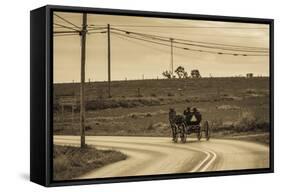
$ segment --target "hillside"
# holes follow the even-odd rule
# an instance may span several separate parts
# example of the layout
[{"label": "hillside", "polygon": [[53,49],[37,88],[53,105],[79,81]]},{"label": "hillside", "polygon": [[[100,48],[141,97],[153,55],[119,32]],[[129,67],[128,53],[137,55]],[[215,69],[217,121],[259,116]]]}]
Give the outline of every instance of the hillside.
[{"label": "hillside", "polygon": [[[262,90],[261,91],[269,89],[269,77],[264,77],[254,78],[226,77],[228,78],[212,78],[190,79],[185,79],[180,80],[178,79],[170,80],[166,79],[154,80],[146,80],[124,81],[115,81],[111,82],[111,93],[113,97],[134,97],[138,96],[138,89],[140,89],[140,94],[145,97],[154,96],[158,96],[165,97],[170,94],[178,96],[190,96],[213,95],[219,93],[217,92],[226,93],[238,94],[248,89]],[[107,82],[91,82],[85,84],[86,95],[89,96],[98,98],[107,96]],[[54,84],[54,95],[71,95],[75,94],[77,96],[79,95],[80,85],[79,83],[66,83],[62,84]]]},{"label": "hillside", "polygon": [[[107,97],[107,82],[86,83],[86,122],[88,135],[135,135],[158,136],[166,136],[170,135],[168,116],[168,112],[169,108],[175,108],[178,113],[182,113],[186,107],[197,107],[201,112],[203,116],[203,120],[207,120],[211,122],[213,126],[213,131],[220,130],[224,130],[224,134],[231,134],[239,132],[248,132],[267,131],[269,126],[269,78],[265,77],[261,78],[210,78],[179,80],[149,80],[127,81],[118,81],[112,82],[112,98]],[[79,83],[54,84],[54,131],[58,134],[79,134]],[[72,117],[71,108],[65,106],[63,116],[58,102],[60,98],[67,96],[76,97],[77,106]]]}]

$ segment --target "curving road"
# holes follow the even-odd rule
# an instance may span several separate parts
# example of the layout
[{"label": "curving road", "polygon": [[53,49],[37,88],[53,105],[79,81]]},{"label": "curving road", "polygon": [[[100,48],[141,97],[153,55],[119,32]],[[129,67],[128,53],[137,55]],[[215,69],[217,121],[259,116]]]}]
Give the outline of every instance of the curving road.
[{"label": "curving road", "polygon": [[[170,138],[162,137],[134,137],[112,136],[87,136],[86,139],[87,144],[93,145],[98,148],[105,149],[113,149],[118,150],[129,156],[126,160],[117,162],[95,170],[91,171],[77,179],[125,176],[146,175],[193,172],[213,171],[258,168],[269,168],[269,147],[254,143],[242,141],[214,139],[207,141],[203,140],[199,142],[194,139],[189,139],[187,143],[183,144],[179,143],[172,143]],[[60,145],[78,145],[80,141],[78,136],[54,136],[54,143]]]}]

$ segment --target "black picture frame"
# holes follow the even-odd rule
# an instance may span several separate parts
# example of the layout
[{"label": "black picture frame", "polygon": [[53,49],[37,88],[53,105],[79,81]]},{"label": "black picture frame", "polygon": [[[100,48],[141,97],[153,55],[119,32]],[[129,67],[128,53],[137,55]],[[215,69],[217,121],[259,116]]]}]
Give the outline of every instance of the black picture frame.
[{"label": "black picture frame", "polygon": [[[274,83],[274,19],[269,19],[238,17],[207,15],[203,15],[176,13],[156,12],[129,10],[106,9],[83,7],[77,7],[50,5],[45,6],[31,11],[30,16],[30,72],[30,88],[31,86],[30,95],[30,164],[30,180],[41,185],[50,187],[57,186],[61,186],[104,183],[142,181],[153,180],[172,179],[219,176],[251,174],[266,173],[274,173]],[[171,18],[216,21],[241,22],[263,24],[270,24],[270,117],[270,168],[242,170],[221,171],[198,173],[187,173],[160,175],[137,176],[80,180],[57,181],[53,181],[52,176],[52,146],[53,140],[52,117],[52,90],[53,68],[52,64],[53,52],[52,19],[52,14],[54,11],[88,13],[106,14],[115,15],[138,16],[164,18]]]}]

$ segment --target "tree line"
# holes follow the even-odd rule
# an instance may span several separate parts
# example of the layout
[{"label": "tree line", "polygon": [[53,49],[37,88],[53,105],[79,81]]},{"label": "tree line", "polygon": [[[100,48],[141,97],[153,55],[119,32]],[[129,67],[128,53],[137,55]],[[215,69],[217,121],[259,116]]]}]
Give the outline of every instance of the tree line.
[{"label": "tree line", "polygon": [[178,66],[174,72],[177,74],[175,75],[173,75],[172,71],[169,71],[167,70],[162,73],[163,76],[168,79],[173,79],[177,78],[179,79],[196,78],[201,78],[201,77],[200,73],[198,69],[195,69],[191,70],[190,75],[189,77],[187,70],[186,72],[184,68],[185,67],[179,66]]}]

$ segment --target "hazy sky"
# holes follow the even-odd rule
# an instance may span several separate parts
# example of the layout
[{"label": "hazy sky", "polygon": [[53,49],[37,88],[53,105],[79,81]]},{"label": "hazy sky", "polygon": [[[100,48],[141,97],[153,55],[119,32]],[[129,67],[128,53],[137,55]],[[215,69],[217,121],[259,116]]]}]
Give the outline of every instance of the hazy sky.
[{"label": "hazy sky", "polygon": [[[88,24],[101,25],[111,24],[113,27],[124,30],[156,35],[168,37],[198,41],[255,47],[269,48],[269,25],[240,23],[205,21],[153,18],[88,14]],[[170,47],[163,46],[141,41],[134,39],[128,39],[111,33],[111,62],[112,80],[136,79],[146,78],[162,78],[162,72],[170,69]],[[206,52],[197,52],[179,49],[174,48],[174,69],[181,64],[189,74],[192,69],[199,69],[202,76],[229,76],[244,75],[249,72],[259,75],[269,76],[269,56],[238,56],[204,53]],[[54,36],[54,83],[65,82],[80,81],[80,35],[73,36]],[[87,34],[86,55],[86,82],[89,78],[96,81],[102,81],[107,79],[107,33]],[[64,18],[78,26],[81,26],[82,20],[82,14],[78,13],[68,13],[56,12],[56,14]],[[72,27],[72,26],[54,15],[54,23]],[[183,45],[185,47],[222,52],[236,52],[188,46]],[[163,26],[161,27],[129,27],[125,25],[144,26]],[[68,30],[56,26],[54,31]],[[254,53],[245,52],[249,54],[256,54]]]}]

